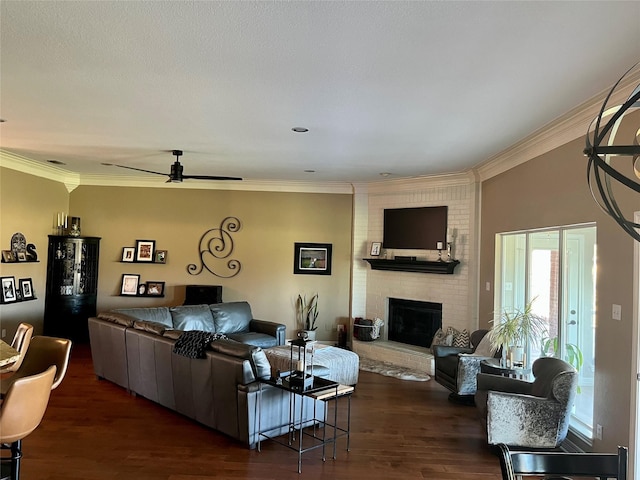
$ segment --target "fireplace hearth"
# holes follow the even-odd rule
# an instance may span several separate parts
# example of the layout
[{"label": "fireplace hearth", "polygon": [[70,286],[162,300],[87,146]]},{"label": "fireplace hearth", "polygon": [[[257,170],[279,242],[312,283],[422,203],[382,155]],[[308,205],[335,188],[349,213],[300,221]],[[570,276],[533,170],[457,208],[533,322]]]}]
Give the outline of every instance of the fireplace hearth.
[{"label": "fireplace hearth", "polygon": [[388,325],[388,340],[415,346],[429,348],[437,330],[442,327],[442,304],[438,303],[394,298],[389,298]]}]

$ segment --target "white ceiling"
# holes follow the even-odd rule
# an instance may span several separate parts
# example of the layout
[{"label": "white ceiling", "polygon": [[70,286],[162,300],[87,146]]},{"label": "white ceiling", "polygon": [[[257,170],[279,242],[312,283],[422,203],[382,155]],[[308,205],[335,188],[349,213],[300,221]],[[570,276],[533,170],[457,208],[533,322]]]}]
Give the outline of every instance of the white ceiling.
[{"label": "white ceiling", "polygon": [[[640,58],[640,1],[543,2],[309,1],[282,2],[90,1],[0,1],[1,78],[0,145],[4,150],[38,161],[61,160],[70,172],[130,176],[136,172],[102,165],[103,161],[168,173],[173,157],[166,150],[183,149],[185,174],[240,176],[250,180],[378,181],[382,171],[394,178],[460,172],[487,160],[606,89]],[[291,132],[296,125],[310,128],[305,134]]]}]

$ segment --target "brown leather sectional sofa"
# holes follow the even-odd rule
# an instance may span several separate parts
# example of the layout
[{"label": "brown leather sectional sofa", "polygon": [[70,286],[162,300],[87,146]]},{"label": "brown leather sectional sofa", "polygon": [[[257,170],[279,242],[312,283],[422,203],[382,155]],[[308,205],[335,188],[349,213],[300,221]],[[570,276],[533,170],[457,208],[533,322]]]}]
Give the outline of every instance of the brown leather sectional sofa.
[{"label": "brown leather sectional sofa", "polygon": [[[120,385],[132,393],[140,395],[240,441],[252,449],[257,443],[258,422],[257,401],[259,393],[259,379],[271,376],[271,366],[262,348],[232,340],[219,339],[211,342],[204,359],[187,357],[173,353],[173,346],[181,332],[159,323],[136,319],[128,314],[109,312],[89,319],[89,330],[94,369],[97,376]],[[263,432],[269,430],[271,434],[286,433],[289,419],[289,394],[285,391],[263,384],[260,414],[260,425]],[[304,421],[312,421],[313,406],[309,398],[305,398]]]}]

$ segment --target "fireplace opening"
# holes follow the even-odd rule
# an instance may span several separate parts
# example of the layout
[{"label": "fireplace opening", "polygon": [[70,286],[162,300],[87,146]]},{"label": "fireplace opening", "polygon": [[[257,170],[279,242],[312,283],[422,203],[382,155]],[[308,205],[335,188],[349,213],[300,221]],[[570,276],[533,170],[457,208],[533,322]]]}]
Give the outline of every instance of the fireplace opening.
[{"label": "fireplace opening", "polygon": [[430,347],[434,335],[438,329],[442,327],[442,304],[438,303],[401,299],[389,298],[388,327],[388,340],[426,348]]}]

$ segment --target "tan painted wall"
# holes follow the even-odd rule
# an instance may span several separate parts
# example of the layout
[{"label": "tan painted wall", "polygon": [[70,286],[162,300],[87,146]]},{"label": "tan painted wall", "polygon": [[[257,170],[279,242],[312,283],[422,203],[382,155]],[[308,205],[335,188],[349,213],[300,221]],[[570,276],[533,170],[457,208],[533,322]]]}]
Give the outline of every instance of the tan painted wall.
[{"label": "tan painted wall", "polygon": [[[320,293],[319,339],[335,339],[335,324],[349,319],[352,195],[197,190],[174,188],[135,188],[82,186],[71,192],[70,213],[82,218],[82,234],[102,237],[100,262],[98,310],[145,305],[178,305],[184,301],[184,286],[188,284],[223,285],[223,301],[246,300],[250,302],[255,317],[285,323],[290,337],[296,328],[293,302],[298,293]],[[235,216],[242,221],[241,231],[232,234],[235,249],[229,259],[238,259],[242,265],[240,273],[232,278],[219,278],[206,271],[198,275],[190,275],[186,268],[188,264],[199,264],[198,245],[201,236],[209,229],[218,227],[226,216]],[[294,242],[332,243],[333,247],[332,276],[293,275]],[[136,239],[156,240],[156,248],[168,250],[167,265],[128,264],[120,262],[123,246],[135,246]],[[166,281],[166,298],[135,298],[119,296],[122,273],[141,274],[141,281]],[[226,275],[228,271],[220,267],[221,272]]]},{"label": "tan painted wall", "polygon": [[20,278],[31,278],[37,300],[4,305],[0,305],[0,324],[2,329],[6,329],[6,340],[11,341],[17,325],[21,322],[31,323],[35,328],[37,334],[42,334],[42,320],[44,307],[46,276],[46,263],[48,235],[53,233],[53,223],[55,212],[68,211],[68,193],[64,184],[30,175],[6,168],[0,168],[0,249],[9,250],[11,237],[16,232],[23,232],[28,243],[35,244],[39,259],[39,263],[0,264],[0,276],[14,276],[17,283]]},{"label": "tan painted wall", "polygon": [[[481,229],[481,251],[479,304],[480,326],[489,327],[488,321],[492,318],[493,304],[495,233],[596,221],[597,227],[598,258],[596,306],[597,311],[595,399],[594,424],[602,424],[604,431],[604,440],[594,442],[594,451],[615,451],[616,445],[629,445],[632,372],[636,370],[632,364],[633,292],[633,240],[618,227],[616,223],[602,212],[593,201],[586,182],[586,170],[587,160],[582,153],[584,141],[579,139],[497,176],[482,182]],[[640,209],[637,195],[621,188],[616,197],[629,215]],[[611,320],[611,310],[614,303],[622,306],[623,317],[621,322]],[[485,291],[485,282],[491,282],[492,291]]]}]

